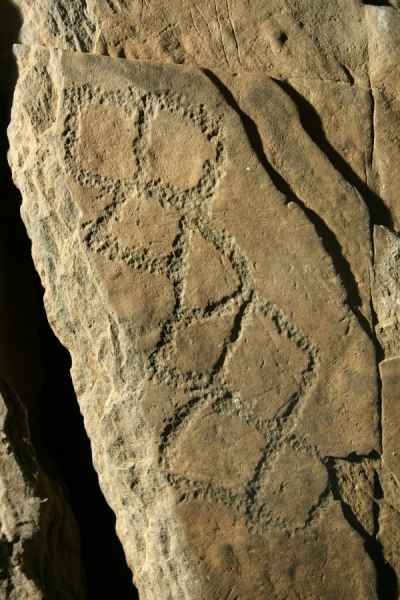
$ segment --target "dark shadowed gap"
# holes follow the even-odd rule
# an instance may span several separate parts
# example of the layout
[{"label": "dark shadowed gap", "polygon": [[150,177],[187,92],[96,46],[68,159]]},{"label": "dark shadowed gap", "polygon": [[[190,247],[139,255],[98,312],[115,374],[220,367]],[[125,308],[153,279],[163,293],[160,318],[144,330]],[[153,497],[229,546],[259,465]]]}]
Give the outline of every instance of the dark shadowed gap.
[{"label": "dark shadowed gap", "polygon": [[2,361],[1,367],[12,380],[28,408],[33,442],[41,464],[53,478],[61,482],[67,499],[75,515],[80,530],[83,566],[86,574],[88,600],[98,600],[102,598],[117,598],[121,600],[134,600],[138,598],[121,544],[115,532],[115,517],[102,494],[92,462],[91,449],[70,377],[71,360],[68,353],[53,333],[47,320],[43,304],[43,291],[31,257],[31,246],[19,214],[21,200],[18,190],[14,187],[6,158],[8,147],[6,128],[9,121],[12,92],[16,77],[16,70],[10,47],[17,40],[21,22],[19,13],[9,0],[0,0],[0,179],[2,203],[0,210],[0,222],[2,236],[0,240],[1,265],[0,298],[3,307],[11,309],[6,319],[0,319],[0,357]]},{"label": "dark shadowed gap", "polygon": [[288,182],[269,160],[266,154],[261,137],[256,124],[250,116],[242,110],[232,93],[214,73],[208,70],[204,70],[205,74],[218,89],[225,99],[227,103],[239,116],[250,144],[260,163],[264,168],[274,185],[286,198],[286,202],[293,202],[302,210],[314,227],[324,248],[332,260],[334,268],[346,291],[348,301],[361,327],[370,338],[374,337],[368,322],[359,309],[361,301],[357,282],[350,265],[343,252],[339,242],[335,234],[318,214],[305,204],[296,194]]},{"label": "dark shadowed gap", "polygon": [[80,531],[83,563],[87,578],[88,600],[117,597],[121,600],[133,600],[139,597],[132,583],[132,574],[127,565],[122,546],[115,532],[115,516],[105,500],[100,488],[97,476],[92,463],[90,443],[86,433],[69,373],[71,362],[69,354],[52,332],[46,320],[43,308],[40,340],[45,369],[45,382],[43,391],[37,406],[40,412],[35,420],[35,437],[41,445],[45,456],[50,457],[55,470],[54,475],[60,477],[65,486],[67,499],[77,519]]},{"label": "dark shadowed gap", "polygon": [[362,4],[369,6],[381,6],[392,7],[392,4],[386,0],[382,0],[368,1],[363,0]]},{"label": "dark shadowed gap", "polygon": [[[204,69],[205,74],[219,90],[228,104],[239,116],[253,150],[277,189],[286,196],[287,200],[295,203],[302,209],[315,228],[326,250],[331,257],[336,270],[347,292],[348,298],[358,322],[376,346],[378,359],[379,355],[379,346],[368,322],[358,309],[359,298],[358,287],[350,267],[333,232],[327,226],[319,215],[306,206],[296,195],[289,184],[269,161],[265,153],[262,140],[256,124],[241,108],[232,93],[214,73]],[[276,81],[284,90],[296,102],[303,127],[313,140],[331,161],[333,165],[360,193],[366,202],[372,223],[383,224],[390,227],[392,221],[390,213],[382,201],[358,176],[330,144],[324,135],[320,118],[313,107],[288,84],[281,81]],[[369,535],[349,506],[340,495],[340,488],[337,478],[334,458],[328,458],[325,464],[328,470],[331,490],[334,498],[340,502],[343,515],[348,523],[360,536],[364,543],[365,550],[376,568],[378,600],[397,600],[399,591],[397,577],[394,569],[385,559],[382,545],[376,536],[379,526],[379,503],[374,504],[375,535]],[[375,498],[380,500],[383,492],[377,475],[375,485]],[[363,459],[353,454],[347,457],[348,462],[356,462]],[[380,454],[374,453],[368,458],[377,459]]]},{"label": "dark shadowed gap", "polygon": [[[384,203],[381,197],[372,190],[368,186],[354,171],[351,167],[329,142],[325,134],[320,116],[311,104],[287,82],[276,80],[276,82],[296,104],[302,126],[309,136],[327,157],[336,170],[354,187],[358,190],[366,205],[369,213],[371,228],[375,225],[383,225],[393,230],[393,223],[390,211]],[[328,469],[332,477],[331,483],[334,496],[341,501],[343,515],[354,530],[358,532],[364,541],[365,549],[376,567],[378,596],[380,600],[396,600],[399,594],[397,575],[393,568],[385,559],[382,545],[375,535],[371,536],[363,527],[349,505],[340,498],[339,490],[333,465],[328,463]],[[370,337],[375,347],[377,365],[384,358],[383,351],[376,336],[373,333]],[[383,492],[377,474],[375,480],[375,498],[382,498]],[[376,501],[374,505],[374,517],[376,525],[376,535],[379,530],[379,505]],[[381,381],[378,374],[379,398],[379,414],[381,414]],[[392,6],[386,2],[370,2],[365,4],[380,6]],[[373,323],[377,323],[375,312],[371,303]],[[351,456],[347,458],[351,463],[359,460],[356,456]],[[382,418],[380,418],[380,437],[382,441]]]},{"label": "dark shadowed gap", "polygon": [[300,121],[304,130],[329,160],[334,168],[359,192],[368,208],[371,222],[376,225],[382,225],[391,228],[393,224],[391,215],[389,210],[385,205],[381,197],[370,188],[357,174],[350,165],[331,144],[326,136],[321,119],[318,113],[309,101],[305,98],[286,81],[275,80],[276,84],[289,96],[296,105],[299,115]]},{"label": "dark shadowed gap", "polygon": [[9,53],[12,45],[18,41],[18,35],[21,28],[22,22],[21,16],[18,10],[11,0],[1,0],[0,11],[0,54]]},{"label": "dark shadowed gap", "polygon": [[[383,494],[378,475],[375,470],[374,485],[374,499],[375,499],[373,511],[374,521],[374,534],[372,535],[366,530],[353,511],[351,507],[342,497],[339,483],[336,471],[334,458],[329,458],[324,462],[327,468],[331,490],[334,497],[340,504],[343,515],[348,524],[357,532],[363,541],[365,550],[375,567],[377,592],[379,600],[398,600],[399,596],[399,591],[397,577],[395,570],[385,559],[382,545],[377,536],[379,529],[379,505],[377,501],[381,499]],[[365,458],[352,454],[345,459],[341,459],[353,463],[362,462]],[[375,459],[379,459],[379,454],[374,452],[369,457]]]}]

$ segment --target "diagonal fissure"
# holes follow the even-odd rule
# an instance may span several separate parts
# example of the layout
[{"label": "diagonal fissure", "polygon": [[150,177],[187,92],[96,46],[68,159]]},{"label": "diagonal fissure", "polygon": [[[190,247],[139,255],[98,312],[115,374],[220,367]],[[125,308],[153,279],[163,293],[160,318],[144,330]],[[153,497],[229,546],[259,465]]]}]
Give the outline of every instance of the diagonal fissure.
[{"label": "diagonal fissure", "polygon": [[359,309],[361,301],[358,285],[350,264],[344,255],[340,244],[335,234],[318,214],[306,205],[296,194],[288,182],[267,158],[261,137],[256,124],[250,116],[242,110],[232,93],[213,72],[206,70],[204,72],[209,79],[220,91],[231,108],[239,115],[249,142],[260,163],[264,168],[275,186],[286,198],[287,203],[292,202],[300,208],[314,227],[325,249],[332,261],[335,271],[340,279],[346,292],[348,301],[361,327],[370,339],[374,338],[368,321]]},{"label": "diagonal fissure", "polygon": [[[396,573],[392,566],[385,560],[384,551],[382,544],[377,537],[379,530],[379,501],[382,497],[382,490],[377,472],[374,472],[374,492],[373,507],[374,531],[372,534],[367,531],[351,507],[342,496],[334,458],[329,456],[325,462],[328,473],[329,482],[332,494],[335,500],[339,502],[341,507],[342,513],[349,526],[360,536],[363,541],[366,552],[374,565],[376,574],[377,593],[379,600],[397,600],[399,591]],[[362,457],[349,457],[349,460],[354,461],[362,460]]]},{"label": "diagonal fissure", "polygon": [[[297,108],[301,124],[304,130],[320,150],[344,179],[358,191],[366,204],[370,217],[371,223],[383,225],[390,228],[393,224],[392,215],[380,196],[367,185],[357,174],[351,166],[331,144],[325,134],[321,119],[318,113],[309,101],[305,98],[286,81],[275,80],[276,84],[288,95],[295,104]],[[373,122],[371,135],[374,136],[373,131]]]},{"label": "diagonal fissure", "polygon": [[[241,108],[232,93],[214,73],[206,70],[206,75],[218,88],[229,105],[233,108],[240,118],[252,148],[277,189],[285,196],[288,202],[293,202],[300,207],[314,227],[325,249],[329,255],[346,291],[349,303],[361,327],[375,346],[377,365],[382,358],[382,349],[375,334],[376,316],[372,308],[372,326],[359,309],[361,301],[358,285],[349,262],[344,255],[340,244],[335,234],[318,214],[306,205],[295,193],[289,184],[268,160],[256,123]],[[328,140],[323,130],[321,120],[314,107],[286,82],[275,82],[287,93],[297,106],[302,126],[305,131],[338,172],[359,192],[367,207],[370,219],[371,235],[374,224],[380,224],[392,228],[393,222],[391,214],[381,198],[357,175],[351,167],[333,147]],[[378,596],[380,600],[395,600],[398,596],[398,585],[395,570],[385,559],[382,543],[378,540],[380,507],[378,501],[374,502],[373,508],[375,528],[373,536],[367,532],[350,507],[341,496],[334,465],[334,458],[327,460],[331,488],[334,498],[340,502],[344,518],[363,540],[365,549],[376,569]],[[376,473],[375,500],[381,500],[383,496],[383,491]],[[379,394],[379,404],[378,408],[380,427],[382,429],[381,382],[378,374]],[[373,121],[371,135],[374,146],[374,123]],[[371,152],[371,167],[373,159],[373,146]]]},{"label": "diagonal fissure", "polygon": [[[325,134],[320,117],[312,105],[287,82],[278,81],[276,82],[296,104],[301,122],[304,129],[315,143],[329,160],[334,168],[359,192],[367,208],[369,216],[372,251],[374,264],[375,254],[373,231],[375,225],[382,225],[393,231],[393,219],[390,211],[381,197],[364,182],[338,152],[331,145]],[[378,595],[381,600],[393,600],[398,597],[398,585],[396,573],[392,566],[385,560],[383,547],[377,536],[379,531],[380,505],[377,501],[373,506],[375,525],[375,535],[370,535],[364,530],[349,506],[340,498],[344,517],[363,539],[366,550],[374,563],[377,575]],[[374,345],[375,352],[378,390],[377,391],[377,406],[380,450],[383,446],[382,403],[382,383],[378,367],[379,363],[384,359],[383,350],[375,332],[375,328],[378,322],[371,297],[370,301],[371,311],[371,326],[355,306],[352,307],[360,323]],[[371,131],[369,165],[374,176],[378,176],[374,171],[375,129],[375,101],[373,91],[370,86],[371,118],[370,127]],[[383,499],[384,491],[380,485],[379,478],[376,473],[376,495]],[[341,272],[346,273],[341,264]],[[376,3],[376,5],[384,5],[387,3]]]}]

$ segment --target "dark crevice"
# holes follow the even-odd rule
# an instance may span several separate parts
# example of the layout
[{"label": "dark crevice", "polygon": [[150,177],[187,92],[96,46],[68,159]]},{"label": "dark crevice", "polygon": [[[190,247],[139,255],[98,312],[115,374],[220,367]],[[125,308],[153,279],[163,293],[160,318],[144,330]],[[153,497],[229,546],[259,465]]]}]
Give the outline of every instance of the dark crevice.
[{"label": "dark crevice", "polygon": [[377,472],[375,470],[374,475],[374,496],[376,500],[382,500],[384,497],[384,492]]},{"label": "dark crevice", "polygon": [[279,87],[289,96],[296,105],[299,115],[300,121],[304,130],[327,158],[335,169],[342,175],[344,179],[354,187],[360,194],[367,206],[369,213],[371,223],[388,227],[392,227],[393,223],[392,217],[390,212],[379,195],[368,187],[368,186],[357,174],[340,154],[331,144],[326,136],[321,119],[318,113],[308,100],[305,98],[286,81],[274,80]]},{"label": "dark crevice", "polygon": [[238,340],[242,330],[243,319],[244,319],[246,312],[253,299],[253,292],[251,292],[249,298],[243,302],[235,316],[233,323],[232,328],[230,332],[229,337],[225,342],[223,350],[221,354],[213,366],[212,373],[214,377],[222,368],[225,362],[228,351],[231,346]]},{"label": "dark crevice", "polygon": [[342,69],[346,77],[348,82],[350,85],[354,85],[355,81],[353,76],[349,69],[348,69],[346,65],[342,64],[340,64],[340,66]]},{"label": "dark crevice", "polygon": [[335,234],[317,213],[307,206],[295,193],[290,185],[274,167],[267,158],[261,137],[256,124],[249,115],[242,110],[232,93],[214,73],[208,70],[204,70],[205,74],[219,90],[228,104],[239,115],[250,144],[260,163],[264,168],[275,186],[286,198],[287,202],[292,202],[299,206],[313,225],[325,249],[332,261],[335,271],[339,277],[346,291],[348,301],[361,327],[370,339],[374,337],[367,319],[363,315],[358,308],[362,304],[356,280],[349,263],[343,254],[341,246]]},{"label": "dark crevice", "polygon": [[26,406],[28,412],[33,445],[41,465],[54,480],[60,483],[80,529],[82,561],[86,576],[88,600],[116,597],[121,600],[133,600],[138,597],[121,545],[115,531],[115,517],[102,494],[92,462],[91,450],[70,377],[70,356],[52,332],[47,320],[43,303],[43,291],[31,257],[31,246],[19,214],[21,200],[18,190],[14,187],[6,157],[8,146],[6,130],[10,117],[11,100],[17,74],[10,46],[17,40],[21,22],[20,14],[11,2],[3,0],[0,4],[0,178],[3,200],[0,211],[0,376],[10,383]]},{"label": "dark crevice", "polygon": [[127,565],[122,546],[115,532],[115,515],[108,505],[100,489],[97,475],[92,463],[90,443],[87,436],[70,376],[71,361],[69,354],[54,335],[46,321],[44,307],[41,322],[40,349],[45,365],[45,383],[32,420],[32,436],[36,447],[53,478],[59,478],[64,486],[66,496],[78,522],[81,537],[82,559],[87,581],[88,599],[93,600],[103,597],[110,597],[117,592],[120,600],[132,600],[139,597],[132,583],[132,574]]},{"label": "dark crevice", "polygon": [[[375,567],[376,575],[377,594],[379,600],[398,600],[399,591],[396,573],[392,566],[385,559],[382,545],[376,536],[379,530],[379,503],[375,501],[373,510],[375,534],[371,535],[360,522],[348,503],[344,501],[341,495],[339,483],[335,467],[335,459],[329,458],[324,462],[327,468],[333,498],[339,502],[345,519],[352,529],[360,536],[363,541],[365,550]],[[382,498],[382,489],[377,475],[375,472],[375,499],[378,500]]]},{"label": "dark crevice", "polygon": [[370,144],[371,148],[370,149],[369,164],[372,169],[374,168],[374,160],[375,138],[375,98],[373,90],[371,86],[369,92],[370,104],[370,127],[371,135]]},{"label": "dark crevice", "polygon": [[[344,256],[340,245],[336,237],[320,216],[307,206],[296,195],[288,183],[267,159],[260,134],[254,121],[240,107],[230,90],[211,72],[207,70],[205,74],[219,90],[227,102],[240,117],[250,144],[258,159],[265,169],[277,189],[286,196],[287,202],[293,202],[300,207],[312,223],[333,263],[336,271],[342,281],[347,293],[349,303],[362,328],[375,345],[377,360],[381,355],[381,348],[369,323],[359,310],[360,296],[357,284],[349,263]],[[302,125],[305,131],[327,157],[333,166],[352,186],[356,188],[364,200],[368,209],[372,231],[373,224],[380,224],[391,228],[392,220],[390,212],[378,195],[367,186],[333,147],[326,138],[320,117],[311,104],[286,82],[277,81],[278,85],[286,92],[297,105]],[[370,535],[361,524],[349,505],[341,498],[339,485],[336,474],[334,459],[329,457],[326,462],[330,479],[330,485],[334,498],[340,502],[344,518],[360,536],[364,543],[365,549],[376,569],[377,587],[379,600],[398,600],[398,586],[396,573],[390,564],[385,561],[382,545],[376,536],[379,530],[379,505],[376,501],[374,508],[375,535]],[[383,491],[377,476],[375,482],[375,492],[377,500],[382,498]],[[365,459],[354,453],[345,458],[351,462],[357,462]],[[375,450],[368,458],[379,460],[380,456]]]},{"label": "dark crevice", "polygon": [[392,7],[391,3],[386,0],[382,0],[368,1],[363,0],[363,2],[362,3],[367,6],[379,6]]},{"label": "dark crevice", "polygon": [[358,464],[362,463],[367,460],[376,461],[380,461],[380,453],[373,449],[370,453],[366,454],[359,454],[355,452],[351,452],[350,454],[343,456],[330,456],[328,457],[331,462],[338,460],[347,462],[353,464]]},{"label": "dark crevice", "polygon": [[[377,378],[377,388],[378,386],[377,395],[377,409],[379,417],[379,442],[381,451],[383,451],[383,431],[382,406],[383,401],[382,397],[383,391],[382,386],[382,382],[379,369],[379,364],[383,361],[385,357],[383,347],[382,347],[376,334],[374,334],[373,339],[375,351],[376,364]],[[375,333],[378,323],[378,319],[375,311],[372,299],[370,303],[371,307],[372,329]],[[373,247],[373,253],[374,251],[374,245]],[[374,257],[373,259],[373,265],[374,263]]]},{"label": "dark crevice", "polygon": [[[286,92],[296,105],[301,123],[303,128],[314,142],[330,161],[333,167],[359,192],[365,203],[369,213],[371,238],[373,251],[373,225],[382,225],[393,230],[393,221],[390,211],[378,194],[371,190],[365,182],[361,180],[351,167],[329,142],[325,134],[320,116],[311,104],[287,82],[275,80],[281,89]],[[340,498],[336,499],[340,499],[343,513],[347,521],[363,538],[366,550],[375,564],[377,573],[378,591],[380,600],[393,600],[398,597],[398,586],[396,573],[392,567],[385,561],[381,544],[376,538],[379,528],[379,504],[375,502],[373,507],[376,533],[373,537],[365,531],[352,512],[350,507]],[[377,366],[384,357],[383,350],[375,334],[375,327],[377,323],[377,318],[371,300],[372,327],[352,302],[352,307],[360,324],[369,336],[374,346]],[[351,283],[352,279],[347,276],[352,276],[350,265],[345,265],[343,258],[338,265],[342,274],[347,279],[344,283],[350,298],[356,299]],[[377,367],[378,399],[377,411],[379,415],[379,445],[382,450],[382,383]],[[371,90],[371,153],[369,159],[372,168],[375,139],[374,122],[374,98]],[[375,490],[376,498],[382,499],[384,494],[377,473],[375,479]],[[345,459],[353,462],[364,459],[354,454]],[[330,247],[335,251],[335,239],[331,238],[329,242]],[[329,232],[323,232],[323,221],[319,226],[324,236],[329,236]],[[376,453],[375,459],[380,459],[380,455]],[[387,3],[378,3],[382,5]]]},{"label": "dark crevice", "polygon": [[237,113],[241,120],[245,132],[251,147],[260,163],[266,171],[277,189],[287,197],[288,201],[292,201],[296,202],[296,196],[284,178],[276,170],[269,161],[265,153],[263,143],[256,124],[251,117],[242,110],[231,91],[225,85],[212,71],[205,69],[203,71],[208,78],[217,88],[229,106]]},{"label": "dark crevice", "polygon": [[[16,221],[14,242],[18,249],[18,255],[23,256],[25,263],[30,265],[32,288],[29,295],[36,296],[36,318],[38,326],[38,345],[33,351],[40,356],[40,364],[44,385],[32,403],[29,412],[33,443],[41,463],[51,476],[62,483],[68,501],[73,511],[80,530],[83,566],[86,574],[88,600],[96,600],[105,596],[109,597],[117,593],[120,600],[132,600],[139,597],[132,583],[132,575],[127,565],[121,544],[115,532],[115,517],[102,494],[92,462],[90,445],[84,426],[70,376],[71,361],[67,351],[54,335],[47,320],[42,300],[43,292],[30,255],[30,245],[21,221]],[[15,189],[12,195],[8,195],[7,200],[18,206],[18,194]],[[16,260],[10,255],[9,261]]]},{"label": "dark crevice", "polygon": [[297,203],[302,209],[314,227],[318,235],[325,250],[329,255],[331,259],[336,273],[340,279],[346,292],[348,302],[360,326],[369,338],[374,341],[374,335],[368,320],[359,309],[361,302],[358,285],[349,262],[343,254],[341,246],[335,234],[317,213],[303,203],[304,202],[297,197]]}]

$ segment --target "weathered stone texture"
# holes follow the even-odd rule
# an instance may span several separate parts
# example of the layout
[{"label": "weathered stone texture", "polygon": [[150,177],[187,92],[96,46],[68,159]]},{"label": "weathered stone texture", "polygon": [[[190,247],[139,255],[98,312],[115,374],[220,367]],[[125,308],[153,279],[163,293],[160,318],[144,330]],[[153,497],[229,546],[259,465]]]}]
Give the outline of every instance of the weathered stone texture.
[{"label": "weathered stone texture", "polygon": [[372,293],[372,297],[377,319],[376,332],[385,355],[386,359],[396,358],[400,353],[399,339],[398,334],[400,326],[399,319],[400,287],[400,274],[398,269],[400,254],[400,240],[394,231],[378,225],[374,230],[374,242],[375,254]]},{"label": "weathered stone texture", "polygon": [[367,39],[361,1],[357,0],[337,0],[328,3],[323,0],[308,2],[301,0],[271,0],[265,3],[236,0],[195,2],[191,0],[165,3],[160,0],[63,0],[14,0],[25,18],[20,39],[24,44],[37,44],[119,57],[226,69],[232,72],[243,70],[272,72],[279,77],[313,78],[338,82],[367,81]]},{"label": "weathered stone texture", "polygon": [[117,515],[117,529],[142,599],[161,600],[369,598],[397,598],[399,502],[398,413],[398,219],[397,215],[398,93],[400,18],[395,7],[362,6],[360,2],[173,2],[18,0],[24,19],[21,38],[25,45],[16,47],[19,74],[10,129],[10,165],[24,199],[22,215],[32,242],[33,257],[46,290],[46,309],[52,326],[72,356],[72,374],[104,494]]},{"label": "weathered stone texture", "polygon": [[[50,321],[73,355],[73,375],[105,495],[117,514],[118,529],[142,596],[199,598],[228,593],[261,598],[267,592],[276,594],[335,594],[340,597],[376,597],[373,565],[363,550],[363,542],[345,521],[338,501],[329,492],[327,457],[366,454],[379,448],[375,348],[347,303],[346,291],[323,244],[303,208],[279,192],[250,141],[240,117],[209,78],[192,68],[145,65],[49,50],[19,48],[20,79],[14,101],[14,116],[10,135],[15,178],[24,195],[23,215],[33,241],[33,253],[46,288],[46,305]],[[359,263],[370,261],[368,216],[358,194],[351,189],[343,212],[364,227],[365,241]],[[262,122],[255,79],[247,75],[239,87],[254,118]],[[209,298],[203,295],[204,267],[193,269],[199,247],[205,247],[215,257],[208,273]],[[211,516],[223,524],[214,542],[202,531]],[[292,540],[286,567],[273,563],[289,535]],[[355,551],[350,566],[336,540],[337,535]],[[320,582],[321,561],[329,560],[335,571]],[[45,83],[41,95],[31,95],[34,73]],[[114,160],[129,144],[131,168]],[[188,160],[192,140],[201,139],[194,162]],[[295,555],[309,547],[300,560],[302,574],[293,572]],[[174,146],[182,151],[183,168],[178,173]],[[252,555],[257,555],[260,567],[245,568]],[[114,114],[98,127],[99,111]],[[115,121],[131,138],[114,134]],[[166,230],[159,229],[166,214]],[[219,271],[226,273],[219,287]],[[145,219],[149,211],[158,218]]]},{"label": "weathered stone texture", "polygon": [[374,124],[373,165],[377,173],[377,189],[390,213],[392,224],[397,232],[400,227],[400,218],[398,202],[398,194],[400,179],[397,169],[392,169],[399,159],[400,113],[399,89],[400,77],[399,53],[400,31],[400,21],[398,11],[392,8],[367,7],[366,12],[366,19],[368,27],[369,55],[369,66],[371,87],[374,100]]},{"label": "weathered stone texture", "polygon": [[26,415],[21,403],[8,386],[0,381],[0,551],[1,555],[0,576],[0,597],[5,600],[43,600],[49,598],[69,599],[85,597],[80,561],[79,535],[77,531],[74,519],[67,506],[60,486],[49,480],[37,463],[35,453],[31,444]]}]

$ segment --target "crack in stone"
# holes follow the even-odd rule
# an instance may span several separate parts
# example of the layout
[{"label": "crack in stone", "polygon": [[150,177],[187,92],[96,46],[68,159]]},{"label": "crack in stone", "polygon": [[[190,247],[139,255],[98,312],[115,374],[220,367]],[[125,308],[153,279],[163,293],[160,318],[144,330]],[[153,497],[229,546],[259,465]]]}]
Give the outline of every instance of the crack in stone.
[{"label": "crack in stone", "polygon": [[[296,196],[290,186],[268,161],[264,151],[262,141],[254,121],[240,109],[230,91],[225,89],[223,93],[226,99],[231,97],[234,103],[227,101],[239,114],[253,149],[276,186],[286,197],[288,202],[293,201],[302,209],[315,228],[327,252],[330,256],[348,294],[351,307],[357,318],[360,325],[373,341],[377,350],[377,361],[381,348],[367,320],[359,311],[360,297],[357,284],[349,263],[343,254],[342,249],[335,235],[317,213],[305,206],[301,199]],[[391,582],[394,572],[386,564],[384,572],[382,566],[384,562],[382,547],[376,539],[376,534],[373,539],[365,530],[349,506],[340,496],[336,497],[335,492],[334,479],[336,475],[333,457],[328,457],[328,461],[332,461],[333,466],[332,485],[333,496],[341,503],[343,513],[346,519],[353,528],[362,537],[367,551],[376,565],[379,588],[379,597],[390,599],[394,597],[386,590],[387,584],[382,580],[382,573],[387,575]],[[319,148],[331,161],[333,165],[361,194],[364,199],[366,194],[372,200],[378,199],[382,205],[373,207],[371,203],[367,203],[372,225],[375,218],[391,227],[392,221],[390,213],[383,204],[380,198],[372,193],[361,179],[354,180],[358,177],[339,154],[333,155],[336,151],[330,146],[328,140],[324,138],[324,143],[329,145],[330,154],[325,151],[321,145],[321,140],[312,138]],[[240,323],[247,305],[243,305],[241,317],[236,319],[239,325],[231,331],[231,342],[235,341],[240,333]],[[205,71],[206,75],[221,89],[222,84],[212,72]],[[374,142],[374,127],[372,127],[371,164],[373,164]],[[378,474],[376,488],[376,495],[383,494],[380,484]],[[386,2],[377,2],[363,3],[378,6],[391,6]],[[354,84],[354,79],[345,67],[341,65],[347,74],[350,84]],[[350,455],[346,460],[352,461],[362,459],[357,455]],[[375,516],[375,524],[379,530],[379,507]],[[276,81],[284,89],[290,85],[285,82]],[[341,166],[346,165],[345,172],[337,167],[339,158]],[[380,426],[382,430],[382,418],[380,405]],[[330,159],[332,155],[335,159],[336,163]],[[371,90],[372,103],[374,97]],[[372,118],[375,113],[372,109]]]},{"label": "crack in stone", "polygon": [[[373,506],[374,530],[373,536],[368,532],[357,517],[351,507],[342,497],[340,487],[338,476],[336,470],[336,459],[333,457],[328,457],[324,460],[327,469],[331,489],[334,499],[340,503],[341,509],[344,517],[349,525],[362,539],[364,543],[364,547],[375,567],[377,582],[377,592],[379,600],[397,600],[399,591],[396,573],[392,566],[385,560],[384,555],[383,547],[381,543],[377,538],[377,534],[379,530],[379,503],[375,499],[380,500],[383,494],[378,475],[376,470],[374,474],[374,500]],[[352,462],[361,462],[365,457],[353,453],[345,459],[340,459]],[[379,458],[378,453],[372,453],[369,457]]]},{"label": "crack in stone", "polygon": [[370,159],[369,157],[370,166],[372,171],[374,170],[374,166],[375,144],[375,100],[373,88],[371,87],[369,90],[369,94],[371,103],[371,107],[370,111],[371,117],[371,146]]},{"label": "crack in stone", "polygon": [[[375,536],[376,542],[379,546],[379,557],[380,561],[376,564],[378,581],[378,591],[380,600],[391,600],[397,598],[399,593],[398,585],[398,578],[395,569],[384,558],[384,549],[381,543],[377,540],[380,529],[380,505],[384,501],[385,491],[380,481],[378,472],[375,470],[375,496],[376,500],[373,505],[375,525]],[[381,469],[383,469],[383,443],[384,438],[383,433],[383,383],[379,368],[379,364],[385,359],[385,352],[383,347],[380,342],[376,333],[376,329],[379,324],[378,316],[375,310],[374,303],[371,295],[370,306],[371,304],[372,328],[374,335],[373,340],[375,345],[378,389],[378,399],[379,431],[381,455],[379,457]],[[376,107],[374,91],[370,81],[369,93],[371,104],[371,143],[370,166],[373,176],[379,184],[379,173],[374,170],[375,157],[375,135]],[[373,226],[381,223],[375,221],[374,217],[374,213],[369,210],[371,223],[371,230],[372,260],[373,269],[376,262],[376,252],[373,231]],[[390,217],[386,226],[390,232],[394,232],[394,224],[390,211],[386,206],[386,212]],[[365,5],[380,6],[390,6],[392,5],[384,0],[379,0],[375,2],[364,2]]]},{"label": "crack in stone", "polygon": [[381,6],[390,7],[393,5],[387,0],[380,0],[370,1],[362,0],[362,3],[366,6]]},{"label": "crack in stone", "polygon": [[[276,83],[290,98],[295,104],[298,111],[301,124],[304,130],[329,161],[336,171],[353,187],[358,191],[367,207],[370,216],[371,226],[380,224],[390,228],[394,224],[391,213],[380,196],[372,190],[368,186],[357,174],[350,165],[331,144],[325,134],[320,116],[310,102],[291,86],[289,82],[273,79]],[[374,124],[372,123],[372,131]]]},{"label": "crack in stone", "polygon": [[[358,321],[360,326],[372,341],[374,336],[368,321],[359,309],[361,301],[358,285],[350,264],[344,255],[340,244],[335,234],[318,214],[310,208],[299,198],[286,180],[274,167],[268,159],[264,150],[263,143],[256,124],[251,117],[242,110],[232,93],[214,73],[208,70],[203,71],[209,79],[220,91],[231,108],[239,115],[250,144],[258,159],[271,179],[276,188],[285,196],[287,204],[292,202],[300,208],[314,227],[324,248],[331,259],[335,270],[345,289],[349,305]],[[330,148],[328,156],[335,169],[339,171],[350,184],[365,195],[367,189],[369,194],[373,194],[338,153],[333,148],[326,139],[323,143],[316,135],[312,135],[304,125],[305,117],[300,117],[303,127],[320,150],[326,155],[325,149]],[[313,107],[304,99],[286,82],[274,80],[291,98],[295,102],[300,114],[304,112],[299,109],[299,98],[307,105],[308,111],[313,111],[313,120],[320,119]],[[338,164],[342,165],[342,169],[338,169]],[[385,222],[389,219],[381,217]],[[322,127],[319,123],[319,128],[322,132]],[[367,202],[368,208],[371,203]]]},{"label": "crack in stone", "polygon": [[[372,308],[373,328],[359,310],[360,296],[357,283],[349,263],[343,254],[341,247],[336,237],[320,216],[302,202],[293,191],[288,183],[267,159],[256,123],[241,108],[231,92],[216,75],[208,70],[204,70],[205,74],[220,91],[229,105],[239,115],[249,141],[253,150],[278,190],[283,193],[289,203],[291,201],[301,208],[315,228],[325,249],[331,258],[336,271],[346,290],[349,304],[361,327],[375,346],[377,366],[382,355],[382,350],[373,329],[376,322],[376,316]],[[320,117],[310,103],[304,98],[287,82],[275,80],[279,86],[295,103],[298,109],[301,123],[305,131],[338,172],[359,192],[367,207],[370,219],[370,233],[374,252],[372,231],[375,224],[383,224],[392,229],[393,220],[390,212],[380,197],[355,173],[351,167],[333,147],[324,134]],[[378,595],[380,600],[396,600],[398,593],[397,576],[392,566],[385,561],[382,545],[377,538],[379,527],[379,503],[373,502],[375,533],[371,536],[364,528],[350,507],[341,497],[334,467],[334,458],[329,457],[326,462],[330,481],[330,485],[334,498],[340,502],[344,518],[363,540],[366,551],[375,566],[377,578]],[[382,448],[382,384],[378,373],[379,398],[378,403],[380,442]],[[374,142],[374,101],[372,105],[371,152],[371,166],[373,162]],[[249,485],[248,494],[251,507],[251,496],[258,492]],[[354,453],[346,459],[352,461],[361,459]],[[268,451],[267,447],[260,463],[264,462]],[[384,496],[379,482],[379,496]],[[379,453],[374,453],[375,458],[380,457]],[[375,496],[378,493],[376,484]],[[374,92],[370,89],[371,97]]]}]

